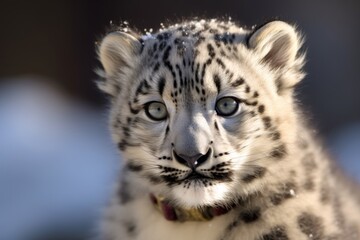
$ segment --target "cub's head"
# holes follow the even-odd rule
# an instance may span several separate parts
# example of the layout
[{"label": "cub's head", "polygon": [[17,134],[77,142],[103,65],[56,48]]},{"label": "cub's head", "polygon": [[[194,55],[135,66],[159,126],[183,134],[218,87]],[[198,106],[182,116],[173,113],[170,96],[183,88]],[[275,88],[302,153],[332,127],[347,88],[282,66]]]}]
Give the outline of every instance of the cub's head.
[{"label": "cub's head", "polygon": [[111,129],[113,137],[125,157],[125,167],[134,174],[141,183],[148,187],[149,192],[163,195],[175,204],[187,207],[197,207],[221,204],[232,204],[245,195],[260,191],[272,182],[290,175],[285,160],[291,152],[296,133],[296,118],[292,96],[293,88],[303,77],[301,70],[303,63],[303,56],[298,53],[301,43],[298,34],[292,26],[280,21],[274,21],[249,31],[241,28],[232,23],[202,20],[195,22],[187,22],[164,29],[158,33],[139,37],[132,33],[114,32],[107,35],[102,41],[99,48],[99,57],[104,69],[103,73],[104,81],[99,83],[99,88],[111,96]]}]

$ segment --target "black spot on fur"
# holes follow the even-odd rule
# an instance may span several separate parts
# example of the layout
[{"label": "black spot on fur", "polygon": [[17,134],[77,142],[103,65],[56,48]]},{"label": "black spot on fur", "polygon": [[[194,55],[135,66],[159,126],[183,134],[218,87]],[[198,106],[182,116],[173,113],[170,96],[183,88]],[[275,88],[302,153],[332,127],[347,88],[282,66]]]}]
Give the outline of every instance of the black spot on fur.
[{"label": "black spot on fur", "polygon": [[165,63],[168,59],[170,54],[171,46],[168,46],[164,52],[163,56],[163,60]]},{"label": "black spot on fur", "polygon": [[176,63],[176,68],[178,71],[178,73],[180,81],[180,85],[181,89],[180,87],[180,94],[181,92],[182,88],[184,84],[183,75],[181,69],[181,67],[177,64]]},{"label": "black spot on fur", "polygon": [[245,82],[243,78],[240,78],[236,80],[230,85],[233,87],[237,87],[241,85]]},{"label": "black spot on fur", "polygon": [[220,78],[216,73],[213,78],[215,85],[217,89],[218,94],[221,90],[221,82]]},{"label": "black spot on fur", "polygon": [[263,122],[265,129],[267,129],[271,127],[271,118],[269,117],[265,117],[261,120],[263,120]]},{"label": "black spot on fur", "polygon": [[175,38],[174,41],[175,44],[177,45],[181,43],[181,39],[179,38]]},{"label": "black spot on fur", "polygon": [[215,56],[215,51],[214,47],[210,44],[208,44],[207,47],[210,58],[214,58]]},{"label": "black spot on fur", "polygon": [[128,222],[124,223],[124,226],[128,235],[130,236],[134,236],[136,230],[136,226],[135,223],[131,222]]},{"label": "black spot on fur", "polygon": [[265,106],[263,105],[259,105],[258,107],[258,111],[259,113],[263,113],[265,109]]},{"label": "black spot on fur", "polygon": [[143,166],[142,165],[138,165],[131,162],[130,161],[127,165],[127,167],[130,171],[137,172],[141,171],[143,170]]},{"label": "black spot on fur", "polygon": [[198,86],[195,86],[195,89],[198,94],[200,94],[200,90]]},{"label": "black spot on fur", "polygon": [[118,190],[118,195],[120,203],[121,204],[125,204],[133,200],[132,196],[130,194],[129,188],[129,184],[126,181],[122,180]]},{"label": "black spot on fur", "polygon": [[126,137],[128,137],[130,136],[130,129],[127,127],[124,126],[122,127],[123,133]]},{"label": "black spot on fur", "polygon": [[202,72],[201,73],[200,84],[203,85],[204,85],[204,76],[206,71],[207,65],[205,64],[203,64]]},{"label": "black spot on fur", "polygon": [[123,140],[121,141],[117,144],[118,148],[122,151],[126,150],[127,145],[128,145],[126,141],[127,140]]},{"label": "black spot on fur", "polygon": [[164,38],[164,40],[168,40],[172,35],[172,33],[170,32],[163,32],[162,34]]},{"label": "black spot on fur", "polygon": [[141,55],[143,53],[144,47],[145,43],[144,45],[144,41],[141,37],[140,39],[138,39],[141,44],[140,53]]},{"label": "black spot on fur", "polygon": [[153,48],[154,53],[157,49],[157,43],[154,43]]},{"label": "black spot on fur", "polygon": [[147,176],[147,177],[152,184],[158,184],[163,182],[161,178],[160,177],[151,175],[152,176]]},{"label": "black spot on fur", "polygon": [[275,140],[279,140],[281,135],[280,132],[276,131],[272,132],[270,135],[272,140],[277,141]]},{"label": "black spot on fur", "polygon": [[277,92],[279,95],[280,90],[284,89],[283,88],[283,82],[281,78],[279,78],[275,80],[275,84],[277,88]]},{"label": "black spot on fur", "polygon": [[[226,234],[224,235],[226,235],[236,227],[240,224],[240,220],[238,219],[236,219],[230,223],[227,227],[226,230]],[[222,239],[222,240],[227,238],[224,237],[220,239]]]},{"label": "black spot on fur", "polygon": [[223,182],[231,182],[232,180],[232,178],[233,172],[229,170],[220,170],[222,169],[215,171],[211,171],[211,177],[214,181],[215,180]]},{"label": "black spot on fur", "polygon": [[195,79],[196,83],[199,83],[199,73],[200,65],[201,64],[197,63],[195,69]]},{"label": "black spot on fur", "polygon": [[216,61],[221,68],[224,69],[225,69],[225,65],[221,59],[217,58]]},{"label": "black spot on fur", "polygon": [[164,90],[165,84],[165,78],[162,77],[162,79],[161,77],[158,83],[158,90],[160,95],[162,95]]},{"label": "black spot on fur", "polygon": [[169,129],[169,125],[167,125],[165,133],[165,136],[167,136],[169,132],[170,128]]},{"label": "black spot on fur", "polygon": [[252,206],[256,199],[259,199],[259,196],[263,195],[260,193],[262,192],[256,191],[251,193],[250,193],[246,195],[240,196],[238,198],[236,204],[237,206],[241,206],[243,210],[244,209],[248,209],[251,205]]},{"label": "black spot on fur", "polygon": [[307,176],[304,184],[304,189],[309,191],[313,191],[315,189],[315,185],[314,181],[311,176]]},{"label": "black spot on fur", "polygon": [[301,231],[306,235],[313,240],[321,240],[323,239],[324,231],[323,222],[321,218],[311,213],[305,212],[304,211],[297,219],[298,225]]},{"label": "black spot on fur", "polygon": [[256,101],[252,102],[244,99],[241,99],[241,102],[246,105],[249,106],[255,106],[259,103]]},{"label": "black spot on fur", "polygon": [[240,218],[246,223],[251,223],[259,219],[261,215],[260,208],[254,208],[256,209],[247,210],[241,213]]},{"label": "black spot on fur", "polygon": [[235,74],[229,71],[229,78],[228,76],[229,81],[231,81],[234,75]]},{"label": "black spot on fur", "polygon": [[247,183],[249,183],[256,179],[260,178],[264,176],[266,171],[266,168],[259,166],[258,166],[254,168],[256,169],[250,170],[248,170],[253,172],[249,173],[246,173],[242,178],[243,181]]},{"label": "black spot on fur", "polygon": [[217,122],[216,123],[215,121],[214,126],[217,131],[219,131],[219,128]]},{"label": "black spot on fur", "polygon": [[161,41],[159,46],[159,50],[162,51],[166,46],[166,42],[165,41]]},{"label": "black spot on fur", "polygon": [[156,63],[156,65],[154,67],[153,71],[154,73],[158,71],[160,66],[160,63]]},{"label": "black spot on fur", "polygon": [[156,38],[160,41],[164,40],[163,39],[163,35],[162,34],[158,34]]},{"label": "black spot on fur", "polygon": [[275,205],[280,205],[283,201],[291,198],[295,196],[296,190],[297,189],[295,183],[291,182],[287,182],[287,183],[279,185],[277,188],[277,192],[273,193],[270,197],[270,201]]},{"label": "black spot on fur", "polygon": [[289,239],[287,235],[286,230],[284,226],[276,226],[272,228],[269,233],[263,235],[259,240],[289,240]]},{"label": "black spot on fur", "polygon": [[271,151],[270,155],[272,158],[281,159],[287,154],[287,151],[285,145],[282,144],[282,145],[276,147]]}]

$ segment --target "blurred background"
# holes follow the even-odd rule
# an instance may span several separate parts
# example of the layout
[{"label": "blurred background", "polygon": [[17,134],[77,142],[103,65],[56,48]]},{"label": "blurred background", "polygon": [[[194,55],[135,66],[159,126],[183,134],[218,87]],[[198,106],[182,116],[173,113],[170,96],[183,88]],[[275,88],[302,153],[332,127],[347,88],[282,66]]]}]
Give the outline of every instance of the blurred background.
[{"label": "blurred background", "polygon": [[137,0],[127,1],[50,1],[2,0],[0,6],[0,198],[0,240],[81,240],[91,237],[102,208],[107,200],[119,166],[119,156],[111,141],[107,127],[107,105],[105,97],[96,89],[94,82],[97,77],[92,70],[99,65],[95,52],[95,44],[110,26],[110,20],[114,23],[125,20],[138,29],[158,29],[161,24],[196,16],[203,18],[225,17],[249,27],[276,18],[296,24],[306,37],[304,48],[307,52],[308,63],[305,68],[308,74],[298,89],[300,102],[333,155],[354,178],[360,180],[360,0],[279,1],[260,0],[184,1]]}]

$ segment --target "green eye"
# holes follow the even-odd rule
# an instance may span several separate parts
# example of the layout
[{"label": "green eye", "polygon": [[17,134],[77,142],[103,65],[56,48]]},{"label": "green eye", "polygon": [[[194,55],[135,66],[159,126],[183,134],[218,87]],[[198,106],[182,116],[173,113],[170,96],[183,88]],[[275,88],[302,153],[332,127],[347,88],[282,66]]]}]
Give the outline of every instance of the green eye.
[{"label": "green eye", "polygon": [[216,103],[215,109],[218,115],[223,116],[230,116],[236,113],[239,107],[239,103],[237,99],[233,97],[224,97],[220,99],[219,99]]},{"label": "green eye", "polygon": [[167,115],[168,115],[167,110],[165,104],[164,104],[160,102],[157,102],[153,101],[155,102],[150,102],[145,105],[145,112],[147,116],[151,119],[156,121],[160,121],[166,119]]}]

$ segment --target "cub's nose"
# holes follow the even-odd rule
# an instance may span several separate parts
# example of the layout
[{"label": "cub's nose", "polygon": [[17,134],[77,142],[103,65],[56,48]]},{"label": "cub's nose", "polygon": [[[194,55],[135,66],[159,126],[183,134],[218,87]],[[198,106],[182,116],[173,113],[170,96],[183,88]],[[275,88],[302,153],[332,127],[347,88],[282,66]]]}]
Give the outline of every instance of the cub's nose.
[{"label": "cub's nose", "polygon": [[211,148],[209,148],[205,155],[199,153],[195,155],[191,156],[181,153],[177,154],[175,150],[173,150],[173,153],[175,160],[181,164],[186,166],[192,169],[194,169],[196,168],[205,162],[210,158],[212,152]]}]

